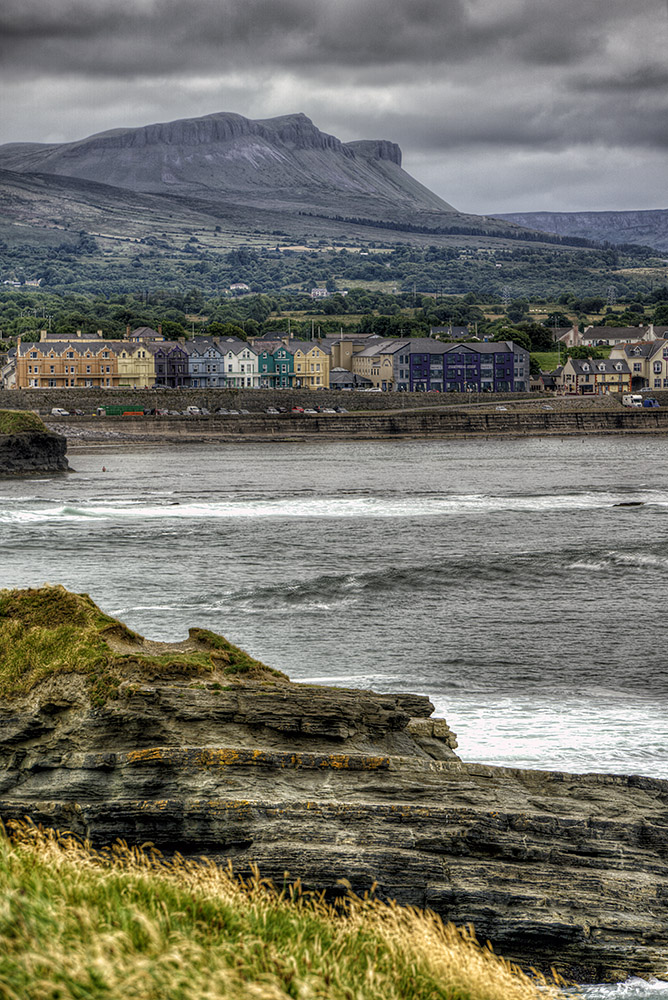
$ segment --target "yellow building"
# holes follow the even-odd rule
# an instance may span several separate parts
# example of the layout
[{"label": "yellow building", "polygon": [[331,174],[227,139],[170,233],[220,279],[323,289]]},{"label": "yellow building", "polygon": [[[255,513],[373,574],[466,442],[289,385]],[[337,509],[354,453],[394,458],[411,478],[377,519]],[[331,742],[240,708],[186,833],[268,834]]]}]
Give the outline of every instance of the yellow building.
[{"label": "yellow building", "polygon": [[154,354],[147,343],[142,341],[135,342],[127,341],[121,341],[116,345],[118,370],[118,384],[120,388],[143,388],[152,387],[156,381]]},{"label": "yellow building", "polygon": [[329,387],[330,357],[328,352],[314,342],[291,341],[287,346],[293,354],[294,360],[294,377],[293,384],[294,388],[305,388],[315,390]]},{"label": "yellow building", "polygon": [[406,341],[400,341],[395,339],[376,343],[353,355],[351,359],[351,371],[370,380],[374,387],[387,391],[394,389],[394,364],[397,353],[404,348]]},{"label": "yellow building", "polygon": [[631,373],[628,365],[624,360],[615,358],[601,359],[580,359],[568,358],[556,380],[570,394],[586,394],[626,393],[631,391]]},{"label": "yellow building", "polygon": [[118,367],[116,351],[117,345],[106,341],[66,340],[23,343],[19,337],[16,352],[16,388],[60,388],[103,387],[114,388],[118,386]]}]

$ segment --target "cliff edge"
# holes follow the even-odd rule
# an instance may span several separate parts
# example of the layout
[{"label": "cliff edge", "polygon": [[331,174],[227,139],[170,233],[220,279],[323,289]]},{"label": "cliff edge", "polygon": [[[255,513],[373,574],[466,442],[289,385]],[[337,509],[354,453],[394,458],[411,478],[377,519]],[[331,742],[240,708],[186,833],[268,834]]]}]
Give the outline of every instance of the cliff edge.
[{"label": "cliff edge", "polygon": [[240,870],[255,861],[266,876],[281,884],[286,874],[333,895],[343,892],[342,878],[359,894],[373,887],[381,897],[432,909],[455,923],[474,923],[479,938],[522,965],[556,969],[582,981],[623,979],[632,974],[668,976],[668,782],[640,777],[516,770],[462,762],[455,754],[456,739],[426,697],[294,684],[209,630],[193,628],[182,644],[151,643],[101,611],[86,595],[74,595],[57,586],[0,593],[0,815],[3,820],[24,818],[74,832],[100,845],[120,838],[192,857],[204,855]]},{"label": "cliff edge", "polygon": [[0,476],[56,471],[67,471],[69,467],[66,455],[67,441],[65,437],[50,431],[35,413],[17,410],[0,410]]}]

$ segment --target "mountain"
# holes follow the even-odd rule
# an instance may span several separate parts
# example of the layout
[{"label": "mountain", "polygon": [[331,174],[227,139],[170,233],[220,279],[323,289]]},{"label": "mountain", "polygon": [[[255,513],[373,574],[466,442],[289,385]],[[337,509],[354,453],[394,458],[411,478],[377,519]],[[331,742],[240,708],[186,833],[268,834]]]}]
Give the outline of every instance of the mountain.
[{"label": "mountain", "polygon": [[222,112],[199,118],[103,132],[79,141],[61,144],[9,144],[0,147],[0,167],[15,172],[75,178],[144,193],[169,194],[269,208],[333,212],[344,206],[346,214],[384,218],[421,211],[453,214],[456,210],[409,175],[401,166],[401,151],[395,143],[382,140],[345,143],[321,131],[302,113],[254,122],[236,114]]},{"label": "mountain", "polygon": [[118,240],[168,237],[172,234],[213,229],[228,246],[251,233],[260,241],[271,242],[276,233],[298,240],[358,239],[442,244],[456,241],[491,246],[499,239],[542,241],[540,237],[504,220],[461,213],[403,170],[400,146],[384,139],[344,142],[320,130],[302,113],[254,121],[234,113],[221,113],[134,128],[118,128],[65,144],[13,143],[0,146],[0,237],[8,242],[53,242],[59,230],[84,231]]},{"label": "mountain", "polygon": [[579,212],[568,213],[548,212],[509,213],[494,215],[499,219],[515,223],[527,228],[568,237],[581,237],[601,242],[609,242],[615,244],[635,244],[649,246],[668,253],[668,209],[659,210],[629,211]]}]

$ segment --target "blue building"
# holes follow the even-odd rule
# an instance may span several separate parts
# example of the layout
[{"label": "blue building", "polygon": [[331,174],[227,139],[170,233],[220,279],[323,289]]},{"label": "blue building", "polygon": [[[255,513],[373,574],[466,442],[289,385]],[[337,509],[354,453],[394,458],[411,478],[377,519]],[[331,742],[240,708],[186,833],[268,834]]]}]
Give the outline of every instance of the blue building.
[{"label": "blue building", "polygon": [[391,352],[393,356],[394,389],[401,391],[514,392],[530,390],[530,355],[526,349],[512,342],[448,344],[424,338],[393,342],[392,349],[387,342],[377,348],[387,354]]}]

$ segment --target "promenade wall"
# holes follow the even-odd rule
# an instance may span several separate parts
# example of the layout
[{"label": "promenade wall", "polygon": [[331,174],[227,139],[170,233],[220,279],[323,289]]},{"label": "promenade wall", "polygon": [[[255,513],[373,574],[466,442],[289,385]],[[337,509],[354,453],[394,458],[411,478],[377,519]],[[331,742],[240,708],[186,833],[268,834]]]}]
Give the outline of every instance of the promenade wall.
[{"label": "promenade wall", "polygon": [[288,414],[273,416],[262,414],[234,417],[219,416],[187,418],[153,417],[137,418],[109,417],[101,418],[71,417],[61,422],[54,418],[56,429],[67,436],[70,441],[113,443],[113,441],[230,442],[353,439],[442,438],[490,436],[518,436],[668,433],[668,410],[625,410],[620,407],[616,410],[492,412],[446,410],[438,412],[382,413],[307,416]]}]

